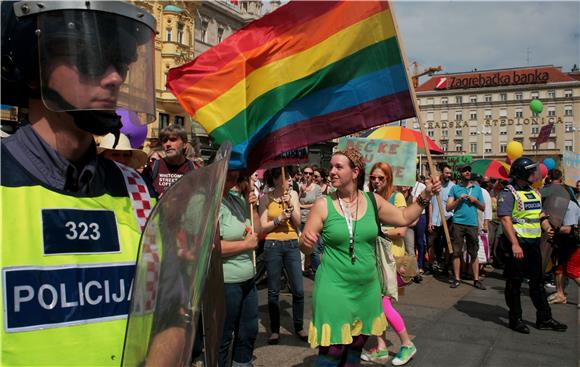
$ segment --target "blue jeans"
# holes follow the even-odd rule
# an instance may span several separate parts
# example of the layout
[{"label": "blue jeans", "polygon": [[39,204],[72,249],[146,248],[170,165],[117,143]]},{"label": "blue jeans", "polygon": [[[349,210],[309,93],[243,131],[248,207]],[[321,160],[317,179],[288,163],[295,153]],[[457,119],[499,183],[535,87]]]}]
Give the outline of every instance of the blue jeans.
[{"label": "blue jeans", "polygon": [[225,367],[227,364],[227,359],[229,350],[233,338],[233,347],[232,358],[234,364],[250,366],[253,356],[254,345],[258,332],[258,299],[255,284],[253,278],[244,282],[236,283],[224,283],[226,312],[222,338],[219,350],[219,367]]},{"label": "blue jeans", "polygon": [[321,257],[324,251],[324,246],[322,241],[322,237],[320,237],[314,247],[313,251],[310,256],[311,256],[311,266],[313,271],[316,272],[317,268],[320,266],[321,262]]},{"label": "blue jeans", "polygon": [[[324,246],[322,240],[322,236],[320,236],[318,240],[313,249],[313,252],[310,254],[311,264],[312,271],[315,272],[320,265],[321,261],[321,257],[323,253],[324,249]],[[305,223],[301,223],[301,231],[305,230],[304,229]],[[306,272],[309,269],[305,269]]]},{"label": "blue jeans", "polygon": [[280,325],[280,316],[279,295],[281,283],[282,267],[284,267],[288,276],[288,281],[292,292],[293,320],[295,332],[300,332],[303,328],[304,300],[304,290],[301,266],[301,258],[297,240],[266,240],[264,246],[264,258],[268,275],[267,281],[268,285],[268,304],[270,320],[270,329],[271,333],[279,333]]},{"label": "blue jeans", "polygon": [[416,224],[414,233],[415,235],[415,245],[417,249],[418,255],[418,269],[423,270],[425,266],[426,241],[426,214],[421,214],[418,223]]}]

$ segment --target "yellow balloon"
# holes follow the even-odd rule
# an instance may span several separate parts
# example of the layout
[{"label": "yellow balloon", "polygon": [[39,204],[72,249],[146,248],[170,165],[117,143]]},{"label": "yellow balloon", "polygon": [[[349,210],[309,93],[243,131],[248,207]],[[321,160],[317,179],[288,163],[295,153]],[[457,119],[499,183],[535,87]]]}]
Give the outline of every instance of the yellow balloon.
[{"label": "yellow balloon", "polygon": [[513,161],[522,156],[523,154],[523,147],[521,143],[516,141],[511,141],[507,146],[506,152],[508,157]]},{"label": "yellow balloon", "polygon": [[544,179],[542,179],[538,181],[533,183],[532,186],[533,188],[538,189],[542,188],[544,185]]}]

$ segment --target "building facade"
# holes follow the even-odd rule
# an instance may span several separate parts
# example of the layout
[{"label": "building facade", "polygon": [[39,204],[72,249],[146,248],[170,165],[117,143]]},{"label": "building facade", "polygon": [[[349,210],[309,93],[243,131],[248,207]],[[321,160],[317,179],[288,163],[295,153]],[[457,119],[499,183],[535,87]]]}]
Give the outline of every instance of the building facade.
[{"label": "building facade", "polygon": [[149,125],[145,150],[156,144],[159,130],[173,123],[183,126],[188,133],[194,146],[204,155],[206,149],[211,150],[211,143],[204,129],[187,115],[171,92],[166,88],[167,74],[171,68],[187,63],[212,46],[219,43],[228,36],[249,22],[260,17],[262,13],[262,1],[234,1],[218,0],[214,1],[131,1],[136,5],[150,12],[157,21],[157,35],[155,41],[155,73],[157,118],[155,122]]},{"label": "building facade", "polygon": [[[426,131],[446,152],[445,156],[471,155],[475,159],[486,158],[505,159],[507,143],[518,140],[524,146],[524,155],[542,159],[546,157],[561,157],[564,151],[580,152],[580,75],[579,71],[563,72],[560,68],[552,66],[539,66],[519,68],[478,71],[437,75],[432,77],[416,89],[416,93]],[[553,124],[548,141],[536,146],[535,141],[542,127],[548,124]],[[543,104],[543,111],[538,114],[533,114],[529,106],[532,99],[540,99]],[[407,127],[419,129],[417,118],[404,121]]]}]

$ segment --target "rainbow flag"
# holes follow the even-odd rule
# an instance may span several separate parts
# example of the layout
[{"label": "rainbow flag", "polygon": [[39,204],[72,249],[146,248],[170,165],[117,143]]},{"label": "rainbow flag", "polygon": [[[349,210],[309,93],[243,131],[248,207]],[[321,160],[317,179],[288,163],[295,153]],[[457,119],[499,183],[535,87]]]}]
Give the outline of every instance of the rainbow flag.
[{"label": "rainbow flag", "polygon": [[248,25],[188,63],[169,71],[167,85],[187,112],[204,127],[212,139],[219,144],[229,139],[233,147],[230,165],[231,169],[256,168],[263,162],[287,151],[352,133],[392,121],[415,116],[393,18],[387,1],[292,1],[275,11]]}]

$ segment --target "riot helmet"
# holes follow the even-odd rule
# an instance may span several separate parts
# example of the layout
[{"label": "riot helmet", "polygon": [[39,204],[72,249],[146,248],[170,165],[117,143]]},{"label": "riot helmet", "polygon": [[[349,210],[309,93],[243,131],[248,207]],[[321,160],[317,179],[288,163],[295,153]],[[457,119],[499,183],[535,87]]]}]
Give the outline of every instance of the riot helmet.
[{"label": "riot helmet", "polygon": [[[103,134],[119,128],[120,121],[114,122],[119,126],[90,126],[111,123],[107,121],[118,106],[146,115],[143,121],[153,121],[155,116],[154,55],[155,20],[150,14],[129,3],[117,1],[18,1],[2,3],[2,78],[3,88],[2,103],[26,107],[29,97],[40,98],[49,110],[70,113],[79,127],[96,134]],[[84,120],[93,120],[89,124]],[[82,113],[88,111],[89,115]]]},{"label": "riot helmet", "polygon": [[535,162],[529,158],[525,157],[520,157],[513,162],[510,169],[510,175],[512,178],[524,180],[531,184],[540,180],[542,176],[539,167],[539,163]]}]

